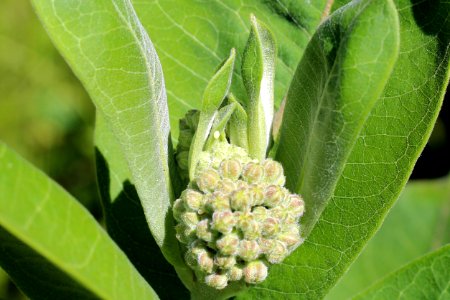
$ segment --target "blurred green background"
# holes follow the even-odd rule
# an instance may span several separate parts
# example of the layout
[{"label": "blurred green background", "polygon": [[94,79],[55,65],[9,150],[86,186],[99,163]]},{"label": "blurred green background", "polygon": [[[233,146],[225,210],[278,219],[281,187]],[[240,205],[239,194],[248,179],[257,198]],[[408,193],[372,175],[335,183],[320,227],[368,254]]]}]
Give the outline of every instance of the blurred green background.
[{"label": "blurred green background", "polygon": [[[93,135],[94,109],[85,91],[56,50],[35,15],[28,0],[0,0],[0,139],[36,165],[62,185],[84,205],[100,220],[101,214],[95,183],[94,156],[92,139]],[[450,233],[446,230],[431,235],[428,230],[442,230],[450,227],[448,223],[449,217],[450,181],[440,181],[434,185],[433,192],[427,191],[431,185],[419,183],[406,192],[394,209],[383,227],[343,280],[331,293],[329,299],[344,299],[360,288],[378,279],[384,274],[398,268],[407,261],[450,241]],[[449,125],[448,104],[445,104],[432,137],[416,167],[411,178],[437,178],[448,174],[450,166],[450,150],[448,136]],[[0,270],[0,299],[24,299],[8,279],[7,275]],[[420,211],[429,212],[420,216],[420,222],[405,222],[401,220],[414,220]],[[384,257],[382,263],[376,262],[377,257]],[[431,198],[426,196],[436,192]]]}]

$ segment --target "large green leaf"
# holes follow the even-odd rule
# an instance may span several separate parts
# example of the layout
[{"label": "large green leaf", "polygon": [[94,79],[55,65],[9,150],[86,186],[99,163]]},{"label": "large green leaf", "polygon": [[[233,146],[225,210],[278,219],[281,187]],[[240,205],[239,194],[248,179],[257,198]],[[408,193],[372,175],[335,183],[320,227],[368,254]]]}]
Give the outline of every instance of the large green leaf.
[{"label": "large green leaf", "polygon": [[379,98],[390,75],[398,55],[399,40],[397,11],[391,1],[359,1],[354,5],[336,13],[320,27],[305,53],[292,82],[287,98],[281,130],[279,146],[276,158],[285,165],[286,185],[290,190],[303,194],[307,209],[302,221],[302,229],[304,237],[308,234],[333,193],[335,186],[358,135],[366,120],[369,113]]},{"label": "large green leaf", "polygon": [[[380,225],[389,209],[397,198],[429,136],[438,113],[449,78],[449,34],[448,3],[431,1],[413,2],[405,0],[395,2],[400,18],[400,55],[381,99],[372,110],[348,158],[343,171],[339,177],[331,199],[305,242],[281,265],[273,266],[265,283],[242,294],[243,298],[257,297],[296,299],[315,299],[323,297],[342,275]],[[367,34],[371,36],[377,28],[373,27]]]},{"label": "large green leaf", "polygon": [[450,220],[449,216],[450,208],[450,178],[436,180],[416,181],[409,183],[387,217],[381,228],[366,246],[364,250],[337,285],[331,290],[325,299],[347,299],[362,291],[383,277],[399,268],[410,261],[450,242]]},{"label": "large green leaf", "polygon": [[[254,14],[257,19],[268,25],[274,34],[278,44],[275,85],[275,103],[279,104],[285,95],[300,57],[321,19],[326,6],[326,0],[302,1],[281,0],[277,1],[250,0],[244,1],[223,1],[219,0],[197,1],[171,1],[133,0],[133,4],[142,22],[152,39],[161,61],[166,79],[171,123],[174,137],[178,137],[178,120],[183,117],[187,110],[193,108],[200,109],[202,94],[217,65],[227,56],[232,47],[241,55],[244,50],[250,29],[250,15]],[[241,68],[235,68],[236,75],[233,81],[232,91],[240,101],[246,102],[246,93],[239,74]],[[236,67],[241,65],[240,55],[237,56]]]},{"label": "large green leaf", "polygon": [[96,126],[95,137],[98,184],[104,213],[107,231],[110,235],[127,255],[136,268],[155,290],[161,299],[184,299],[190,297],[187,289],[183,286],[174,269],[165,259],[151,234],[146,222],[144,213],[129,170],[119,144],[110,130],[104,119],[99,114],[96,119]]},{"label": "large green leaf", "polygon": [[98,111],[104,118],[120,145],[127,161],[151,231],[156,241],[169,261],[174,264],[181,260],[173,230],[172,217],[170,211],[170,203],[173,197],[168,165],[171,157],[170,132],[169,121],[164,84],[161,67],[157,56],[149,37],[137,18],[129,0],[105,0],[93,1],[73,0],[69,1],[57,0],[33,0],[36,11],[55,44],[88,91]]},{"label": "large green leaf", "polygon": [[157,295],[136,270],[124,254],[97,223],[95,219],[72,197],[44,174],[32,166],[2,144],[0,145],[0,189],[2,196],[0,200],[0,264],[27,295],[34,299],[158,299]]},{"label": "large green leaf", "polygon": [[450,299],[450,286],[449,282],[450,276],[450,245],[448,245],[422,258],[415,261],[396,272],[375,285],[368,290],[354,299]]}]

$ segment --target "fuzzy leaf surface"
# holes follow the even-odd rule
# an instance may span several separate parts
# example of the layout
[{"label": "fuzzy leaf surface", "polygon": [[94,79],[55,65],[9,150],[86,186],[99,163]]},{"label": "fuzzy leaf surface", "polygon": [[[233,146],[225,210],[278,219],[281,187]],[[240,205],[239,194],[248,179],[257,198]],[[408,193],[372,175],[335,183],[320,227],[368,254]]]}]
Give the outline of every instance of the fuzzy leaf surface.
[{"label": "fuzzy leaf surface", "polygon": [[450,286],[449,282],[450,276],[450,245],[446,245],[440,249],[417,260],[409,264],[376,284],[368,290],[354,298],[367,300],[372,299],[448,299],[450,296]]},{"label": "fuzzy leaf surface", "polygon": [[[369,242],[361,254],[351,266],[349,270],[327,296],[326,300],[339,299],[348,299],[363,291],[377,281],[409,262],[450,242],[450,177],[446,179],[413,181],[407,185],[401,196],[389,213],[381,228]],[[381,255],[383,253],[390,255]]]},{"label": "fuzzy leaf surface", "polygon": [[4,144],[0,144],[0,189],[2,193],[0,200],[0,265],[6,270],[17,285],[32,299],[158,299],[157,295],[134,267],[123,252],[111,239],[86,209],[64,190],[44,174],[7,148]]},{"label": "fuzzy leaf surface", "polygon": [[120,145],[128,164],[152,234],[167,259],[175,264],[180,256],[175,236],[169,233],[173,230],[172,217],[169,209],[173,195],[168,167],[171,154],[169,117],[163,76],[160,63],[149,37],[139,21],[129,0],[70,1],[56,0],[47,1],[41,0],[33,0],[36,11],[54,43],[65,58],[90,95],[98,111],[105,120]]},{"label": "fuzzy leaf surface", "polygon": [[[240,295],[241,298],[315,299],[323,297],[348,268],[366,243],[380,226],[388,211],[400,193],[410,174],[414,164],[428,139],[442,103],[443,96],[449,79],[449,34],[448,3],[431,1],[413,2],[406,0],[395,1],[400,21],[400,54],[381,98],[372,110],[349,155],[328,204],[305,242],[289,257],[280,265],[271,267],[268,279],[262,285],[253,287],[248,291]],[[375,34],[371,29],[370,35]]]}]

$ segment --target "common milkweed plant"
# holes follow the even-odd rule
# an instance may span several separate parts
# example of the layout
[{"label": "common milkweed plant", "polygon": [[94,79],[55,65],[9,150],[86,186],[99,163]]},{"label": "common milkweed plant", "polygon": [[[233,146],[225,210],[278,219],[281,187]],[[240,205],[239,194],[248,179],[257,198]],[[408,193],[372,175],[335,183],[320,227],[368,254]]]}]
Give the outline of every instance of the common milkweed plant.
[{"label": "common milkweed plant", "polygon": [[[95,149],[98,185],[104,212],[104,229],[71,195],[4,145],[0,148],[0,263],[20,289],[32,299],[189,299],[315,299],[325,297],[371,238],[398,197],[433,128],[449,79],[450,4],[446,1],[382,0],[340,1],[223,1],[73,0],[32,0],[33,6],[57,48],[88,91],[96,107]],[[446,246],[407,266],[358,296],[363,298],[448,295],[450,248]],[[436,283],[424,289],[423,284],[432,280]]]}]

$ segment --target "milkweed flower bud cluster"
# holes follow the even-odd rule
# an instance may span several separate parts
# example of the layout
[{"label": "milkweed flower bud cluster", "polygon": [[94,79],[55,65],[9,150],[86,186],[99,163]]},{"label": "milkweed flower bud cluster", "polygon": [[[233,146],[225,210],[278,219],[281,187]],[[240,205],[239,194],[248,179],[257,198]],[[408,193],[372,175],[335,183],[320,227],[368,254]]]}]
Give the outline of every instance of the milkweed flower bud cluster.
[{"label": "milkweed flower bud cluster", "polygon": [[225,142],[216,142],[212,148],[202,154],[196,169],[195,177],[173,206],[173,215],[177,222],[176,231],[178,240],[186,246],[185,261],[206,284],[217,289],[223,289],[232,281],[244,281],[250,284],[260,283],[267,277],[269,265],[282,262],[302,241],[298,224],[304,210],[304,202],[300,196],[289,192],[284,186],[285,180],[282,165],[270,158],[260,162],[251,159],[243,149]]}]

